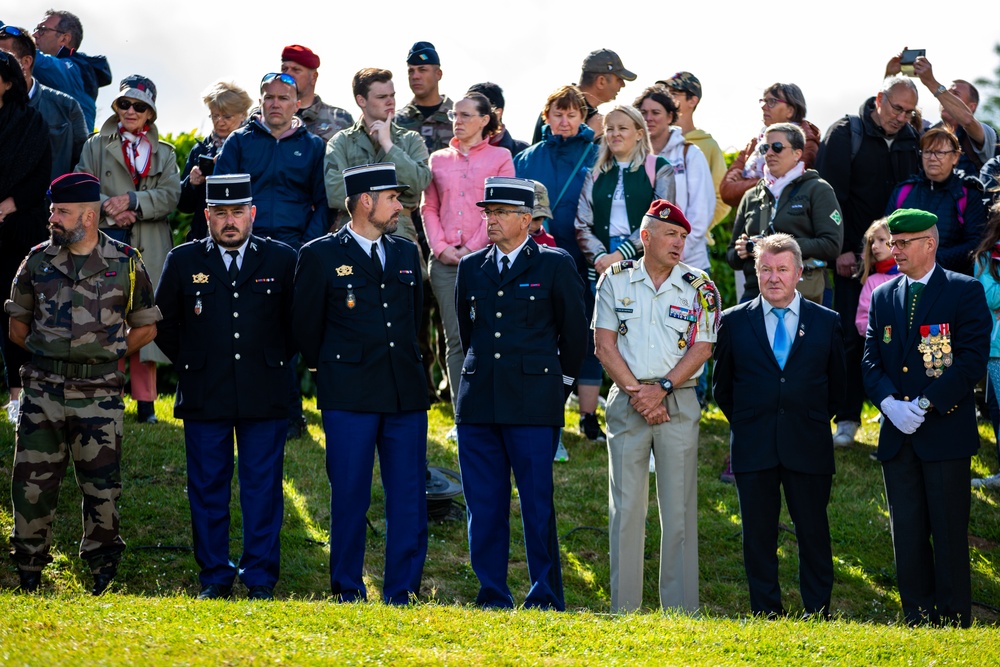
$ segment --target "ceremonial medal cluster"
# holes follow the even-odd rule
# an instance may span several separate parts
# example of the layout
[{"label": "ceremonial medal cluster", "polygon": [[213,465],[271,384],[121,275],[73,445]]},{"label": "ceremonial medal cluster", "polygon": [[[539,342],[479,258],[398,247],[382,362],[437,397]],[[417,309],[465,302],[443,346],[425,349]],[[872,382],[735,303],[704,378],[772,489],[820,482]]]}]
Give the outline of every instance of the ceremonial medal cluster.
[{"label": "ceremonial medal cluster", "polygon": [[949,367],[953,364],[953,358],[949,323],[930,325],[924,325],[920,326],[921,342],[918,346],[918,350],[923,354],[923,360],[927,377],[939,377],[943,374],[944,368]]}]

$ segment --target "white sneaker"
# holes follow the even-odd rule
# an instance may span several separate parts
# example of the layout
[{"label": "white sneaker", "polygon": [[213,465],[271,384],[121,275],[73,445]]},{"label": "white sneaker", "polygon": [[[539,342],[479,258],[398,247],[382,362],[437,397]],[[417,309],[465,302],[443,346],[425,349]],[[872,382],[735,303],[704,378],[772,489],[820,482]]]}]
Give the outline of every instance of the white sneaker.
[{"label": "white sneaker", "polygon": [[11,423],[16,424],[20,409],[20,402],[16,399],[11,399],[9,403],[5,407],[8,418]]},{"label": "white sneaker", "polygon": [[1000,489],[1000,472],[991,476],[984,478],[978,478],[972,479],[971,484],[973,488],[979,488]]},{"label": "white sneaker", "polygon": [[833,439],[834,446],[839,447],[848,447],[855,443],[855,436],[860,426],[860,422],[848,421],[842,421],[837,424],[837,429]]},{"label": "white sneaker", "polygon": [[652,454],[650,457],[649,464],[649,473],[651,474],[655,474],[656,470],[655,469],[655,458]]},{"label": "white sneaker", "polygon": [[458,442],[458,435],[457,426],[453,426],[446,434],[446,440],[450,442]]},{"label": "white sneaker", "polygon": [[568,452],[561,441],[558,444],[556,452],[553,460],[556,462],[568,462],[569,458]]}]

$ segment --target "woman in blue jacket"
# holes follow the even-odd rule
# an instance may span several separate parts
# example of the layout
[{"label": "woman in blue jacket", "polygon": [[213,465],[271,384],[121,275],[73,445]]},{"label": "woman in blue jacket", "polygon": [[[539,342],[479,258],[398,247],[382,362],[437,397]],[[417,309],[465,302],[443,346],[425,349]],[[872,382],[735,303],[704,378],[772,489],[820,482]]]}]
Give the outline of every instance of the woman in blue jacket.
[{"label": "woman in blue jacket", "polygon": [[[997,448],[1000,453],[1000,407],[997,400],[996,390],[1000,384],[1000,208],[994,207],[981,242],[975,252],[975,276],[983,284],[988,307],[992,310],[994,320],[989,359],[987,363],[987,390],[990,415],[997,440]],[[972,479],[973,488],[989,488],[1000,489],[1000,472],[991,476]]]}]

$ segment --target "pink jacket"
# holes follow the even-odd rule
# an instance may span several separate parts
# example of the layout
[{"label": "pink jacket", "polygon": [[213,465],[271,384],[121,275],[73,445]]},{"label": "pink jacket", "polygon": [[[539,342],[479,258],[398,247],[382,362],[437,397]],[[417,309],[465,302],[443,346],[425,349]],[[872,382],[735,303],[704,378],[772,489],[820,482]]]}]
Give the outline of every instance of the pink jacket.
[{"label": "pink jacket", "polygon": [[857,310],[855,323],[860,336],[865,337],[868,323],[869,310],[873,291],[879,286],[901,275],[898,272],[893,274],[879,273],[873,273],[869,275],[863,287],[859,300],[859,305]]},{"label": "pink jacket", "polygon": [[513,177],[515,173],[510,150],[490,145],[488,141],[483,141],[472,148],[467,156],[462,155],[457,148],[459,140],[452,138],[449,147],[436,151],[430,155],[429,161],[432,177],[430,185],[424,192],[421,214],[429,247],[436,257],[448,246],[466,245],[470,251],[477,251],[489,244],[485,224],[481,218],[481,209],[475,204],[482,199],[485,178],[491,176],[502,176]]}]

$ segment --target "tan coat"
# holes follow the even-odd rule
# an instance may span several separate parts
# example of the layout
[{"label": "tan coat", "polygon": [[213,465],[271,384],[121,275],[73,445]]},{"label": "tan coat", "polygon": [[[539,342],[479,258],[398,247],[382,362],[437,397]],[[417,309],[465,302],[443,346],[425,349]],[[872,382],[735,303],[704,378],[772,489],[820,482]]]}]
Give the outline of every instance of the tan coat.
[{"label": "tan coat", "polygon": [[[117,116],[112,116],[104,124],[99,132],[92,135],[83,146],[80,161],[75,170],[92,174],[100,178],[102,200],[136,190],[139,207],[136,221],[131,229],[131,245],[139,251],[154,288],[158,285],[166,255],[172,247],[172,236],[168,217],[178,204],[180,196],[180,178],[174,148],[171,144],[159,141],[156,126],[152,125],[147,135],[154,148],[149,174],[140,181],[138,188],[133,183],[122,151]],[[141,350],[142,361],[170,362],[152,343]],[[105,230],[109,225],[103,214],[98,225]]]}]

